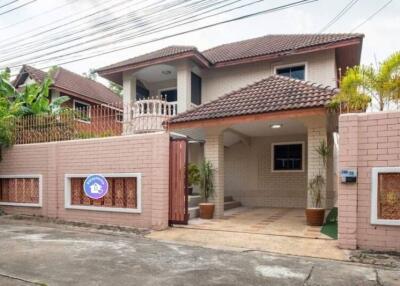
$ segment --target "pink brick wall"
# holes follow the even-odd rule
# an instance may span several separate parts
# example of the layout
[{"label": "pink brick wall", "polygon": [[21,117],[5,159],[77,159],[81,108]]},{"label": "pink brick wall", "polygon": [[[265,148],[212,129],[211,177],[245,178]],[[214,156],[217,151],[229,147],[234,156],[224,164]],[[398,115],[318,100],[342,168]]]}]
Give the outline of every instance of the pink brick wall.
[{"label": "pink brick wall", "polygon": [[370,225],[371,203],[371,173],[372,167],[400,167],[400,112],[380,112],[378,113],[346,114],[340,116],[339,121],[340,140],[339,149],[339,169],[358,168],[358,184],[340,184],[338,194],[339,222],[339,245],[343,248],[356,249],[354,248],[381,250],[393,250],[400,251],[400,226]]},{"label": "pink brick wall", "polygon": [[[168,222],[169,142],[169,134],[148,134],[144,135],[137,135],[46,143],[16,145],[3,151],[3,159],[0,163],[0,175],[23,174],[43,174],[43,204],[42,208],[1,206],[7,213],[20,214],[40,215],[74,221],[82,221],[91,223],[119,225],[145,228],[162,229],[168,227]],[[142,212],[138,214],[64,209],[64,174],[80,174],[81,173],[142,173]]]}]

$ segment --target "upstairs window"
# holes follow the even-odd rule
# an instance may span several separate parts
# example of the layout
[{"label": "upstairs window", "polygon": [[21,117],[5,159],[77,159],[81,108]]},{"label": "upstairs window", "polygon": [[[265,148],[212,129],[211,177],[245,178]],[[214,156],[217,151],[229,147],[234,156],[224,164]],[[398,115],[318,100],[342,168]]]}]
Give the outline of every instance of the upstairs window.
[{"label": "upstairs window", "polygon": [[191,73],[191,101],[193,104],[200,105],[201,103],[201,89],[202,81],[201,77],[200,77],[193,73]]},{"label": "upstairs window", "polygon": [[170,88],[172,89],[168,89],[160,90],[160,94],[161,98],[167,101],[168,102],[176,102],[177,100],[177,89],[175,88]]},{"label": "upstairs window", "polygon": [[296,143],[282,143],[272,144],[272,171],[303,171],[303,143],[299,143],[295,142]]},{"label": "upstairs window", "polygon": [[83,122],[89,123],[91,120],[91,111],[90,104],[83,102],[75,100],[74,99],[73,106],[75,119],[76,119]]},{"label": "upstairs window", "polygon": [[305,80],[305,65],[297,65],[295,66],[285,67],[277,68],[276,70],[276,74],[292,78],[294,79]]}]

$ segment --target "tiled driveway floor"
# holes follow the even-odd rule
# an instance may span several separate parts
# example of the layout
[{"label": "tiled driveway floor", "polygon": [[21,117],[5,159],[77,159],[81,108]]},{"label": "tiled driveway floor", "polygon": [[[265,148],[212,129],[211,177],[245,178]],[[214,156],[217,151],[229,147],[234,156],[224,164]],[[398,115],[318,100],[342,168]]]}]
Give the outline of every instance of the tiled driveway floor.
[{"label": "tiled driveway floor", "polygon": [[320,233],[320,227],[315,227],[307,226],[305,218],[304,209],[276,208],[249,208],[242,207],[226,211],[223,219],[204,220],[197,218],[190,220],[188,226],[182,226],[184,227],[208,230],[221,230],[234,232],[276,235],[311,238],[328,239],[332,238]]}]

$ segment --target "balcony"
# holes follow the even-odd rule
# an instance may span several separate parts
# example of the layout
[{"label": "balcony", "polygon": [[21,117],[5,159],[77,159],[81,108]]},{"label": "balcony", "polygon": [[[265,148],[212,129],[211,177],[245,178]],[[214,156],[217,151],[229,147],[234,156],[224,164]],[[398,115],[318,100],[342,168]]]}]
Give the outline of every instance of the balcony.
[{"label": "balcony", "polygon": [[164,131],[163,122],[164,122],[171,117],[177,114],[177,102],[168,102],[164,100],[160,99],[142,99],[144,100],[139,100],[133,103],[131,107],[125,108],[124,113],[124,134],[129,134],[148,133],[155,132]]}]

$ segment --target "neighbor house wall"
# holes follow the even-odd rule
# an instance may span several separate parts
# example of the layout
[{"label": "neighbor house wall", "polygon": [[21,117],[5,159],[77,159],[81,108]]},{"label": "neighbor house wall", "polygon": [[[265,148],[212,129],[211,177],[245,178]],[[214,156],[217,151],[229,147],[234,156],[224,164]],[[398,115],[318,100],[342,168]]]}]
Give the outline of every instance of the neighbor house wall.
[{"label": "neighbor house wall", "polygon": [[[225,195],[231,195],[245,206],[254,207],[279,207],[302,208],[306,207],[307,197],[306,187],[307,183],[307,134],[273,137],[252,137],[250,145],[248,146],[242,143],[237,143],[225,149]],[[304,171],[298,172],[272,172],[271,163],[271,148],[273,143],[286,142],[297,142],[299,141],[304,142]]]},{"label": "neighbor house wall", "polygon": [[[339,169],[356,169],[358,173],[357,183],[339,184],[338,191],[339,226],[339,245],[343,248],[355,249],[392,250],[400,251],[400,226],[394,226],[375,224],[371,223],[371,191],[372,186],[371,175],[373,167],[400,167],[400,112],[378,112],[376,113],[348,114],[340,116],[339,123],[340,144],[339,155]],[[398,199],[396,204],[400,203]]]},{"label": "neighbor house wall", "polygon": [[[47,143],[16,145],[8,149],[3,150],[3,159],[0,164],[0,175],[40,174],[43,178],[43,207],[24,207],[0,206],[6,213],[17,214],[40,215],[67,220],[103,224],[110,224],[145,228],[162,229],[168,226],[169,138],[168,134],[155,134],[137,135]],[[66,174],[101,174],[104,173],[140,173],[142,182],[141,189],[141,196],[142,208],[141,213],[122,213],[107,211],[93,211],[69,209],[64,209],[64,180]]]},{"label": "neighbor house wall", "polygon": [[202,76],[202,97],[203,103],[213,100],[227,93],[246,86],[274,74],[276,66],[295,64],[301,64],[306,63],[306,80],[325,85],[336,87],[336,75],[335,52],[333,49],[303,55],[289,56],[281,60],[258,62],[221,68],[213,68],[204,72]]}]

